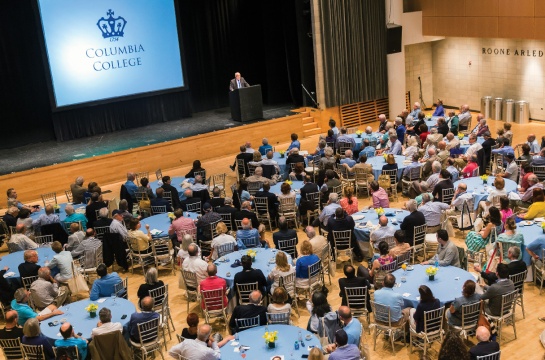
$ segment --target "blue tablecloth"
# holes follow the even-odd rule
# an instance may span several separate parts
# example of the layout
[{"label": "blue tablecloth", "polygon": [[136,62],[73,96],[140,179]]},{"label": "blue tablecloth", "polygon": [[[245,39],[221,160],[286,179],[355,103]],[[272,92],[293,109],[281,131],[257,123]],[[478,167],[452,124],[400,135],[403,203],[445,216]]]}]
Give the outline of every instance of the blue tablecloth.
[{"label": "blue tablecloth", "polygon": [[[294,182],[290,185],[292,190],[296,192],[296,203],[298,207],[300,200],[301,196],[299,191],[302,186],[304,185],[303,181],[292,181]],[[281,194],[281,188],[282,182],[280,182],[270,187],[269,191],[274,194],[279,195]]]},{"label": "blue tablecloth", "polygon": [[[218,271],[217,276],[226,280],[228,287],[233,288],[234,284],[234,275],[242,270],[242,266],[232,268],[231,266],[237,259],[240,260],[242,256],[247,254],[248,249],[244,250],[239,250],[224,256],[227,262],[221,262],[217,260],[215,261]],[[252,267],[255,269],[260,269],[267,278],[270,272],[276,265],[269,262],[271,259],[275,259],[277,250],[273,249],[257,248],[256,251],[257,252],[255,261]],[[292,262],[291,256],[287,253],[288,263]],[[230,273],[229,277],[226,273]],[[234,292],[230,293],[234,295]]]},{"label": "blue tablecloth", "polygon": [[[477,210],[479,202],[487,199],[488,195],[488,191],[486,191],[484,187],[483,182],[479,177],[472,177],[459,180],[454,183],[455,190],[460,182],[464,182],[467,186],[467,191],[473,194],[474,205],[474,209]],[[513,192],[517,190],[517,183],[509,179],[505,179],[505,189],[507,193]],[[493,186],[494,178],[495,177],[489,176],[487,187],[489,189],[496,188]]]},{"label": "blue tablecloth", "polygon": [[[311,346],[321,348],[318,338],[305,329],[299,327],[287,325],[268,325],[268,331],[278,331],[278,339],[275,343],[276,347],[273,349],[269,349],[263,338],[266,328],[265,326],[256,327],[239,332],[239,345],[245,345],[251,348],[245,351],[246,359],[251,360],[257,359],[264,360],[268,360],[277,355],[283,355],[285,360],[299,360],[304,355],[309,353],[308,347]],[[228,360],[233,359],[242,360],[241,353],[234,351],[235,347],[230,345],[232,343],[228,343],[221,348],[221,360]],[[298,332],[301,331],[303,337],[304,347],[300,346],[298,350],[294,350],[294,342],[298,340]],[[307,341],[307,335],[311,336]]]},{"label": "blue tablecloth", "polygon": [[523,261],[528,265],[531,265],[531,257],[526,250],[526,247],[529,245],[539,237],[545,235],[541,227],[541,223],[534,223],[533,225],[525,226],[521,223],[517,223],[517,232],[523,235],[524,239],[524,243],[521,248]]},{"label": "blue tablecloth", "polygon": [[[394,286],[393,291],[402,295],[405,293],[411,294],[403,298],[405,307],[410,306],[416,308],[419,301],[419,294],[418,289],[420,285],[425,285],[430,288],[435,298],[439,299],[442,306],[452,301],[456,298],[462,296],[462,289],[463,285],[466,280],[471,280],[475,281],[475,277],[470,273],[460,268],[451,266],[445,267],[440,267],[436,275],[434,281],[430,281],[428,275],[424,272],[430,265],[414,265],[414,270],[410,271],[406,271],[406,276],[401,268],[393,272],[397,283],[401,284],[401,287]],[[407,281],[402,283],[401,279],[404,275]]]},{"label": "blue tablecloth", "polygon": [[[366,225],[369,220],[373,225],[377,225],[379,222],[379,217],[373,209],[366,212],[361,211],[352,215],[357,217],[362,215],[365,217],[359,220],[355,220],[356,226],[354,230],[355,234],[357,240],[362,241],[369,242],[371,229],[362,226]],[[405,217],[409,215],[409,211],[393,208],[384,209],[386,214],[394,212],[395,216],[388,216],[389,224],[393,226],[397,230],[399,230],[399,225]],[[397,224],[393,225],[392,221],[394,218],[397,220]]]},{"label": "blue tablecloth", "polygon": [[[70,203],[62,203],[57,205],[61,206],[60,207],[59,213],[56,214],[60,217],[61,222],[62,220],[63,222],[66,217],[65,207]],[[35,219],[39,218],[40,215],[45,214],[45,208],[41,207],[40,211],[35,212],[31,214],[31,218]],[[86,204],[73,204],[75,210],[82,208],[84,209],[86,208]]]},{"label": "blue tablecloth", "polygon": [[[171,180],[171,185],[181,194],[183,191],[181,185],[182,183],[185,179],[185,177],[172,177]],[[155,181],[148,183],[155,194],[156,189],[160,187],[158,182],[160,181],[158,180]],[[140,186],[140,183],[136,185]]]},{"label": "blue tablecloth", "polygon": [[[364,140],[364,138],[369,138],[363,133],[360,138],[355,133],[353,134],[348,134],[348,136],[354,138],[356,144],[354,149],[352,150],[356,151],[360,151],[362,148],[362,144]],[[373,132],[371,135],[377,139],[377,144],[380,143],[380,139],[381,139],[383,134],[378,132]],[[364,129],[361,130],[364,131]]]},{"label": "blue tablecloth", "polygon": [[[24,251],[19,251],[3,256],[0,260],[0,268],[5,268],[3,267],[8,266],[9,268],[8,272],[13,272],[16,274],[13,276],[8,278],[8,280],[16,279],[20,281],[20,276],[18,268],[19,264],[24,263]],[[38,265],[43,266],[46,259],[50,262],[55,254],[53,250],[49,247],[41,247],[36,250],[38,254]]]},{"label": "blue tablecloth", "polygon": [[[382,172],[382,167],[387,164],[386,161],[382,155],[368,158],[367,163],[372,165],[373,169],[373,175],[377,181]],[[401,177],[404,169],[408,164],[402,163],[407,160],[405,156],[401,155],[395,155],[395,160],[398,167],[398,173],[397,171],[398,181]]]},{"label": "blue tablecloth", "polygon": [[[280,170],[280,174],[285,177],[284,175],[288,174],[286,166],[287,154],[287,153],[282,157],[281,157],[279,152],[274,152],[273,159],[274,160],[278,163]],[[305,155],[305,168],[308,164],[308,161]],[[314,152],[314,149],[313,151],[310,152]]]},{"label": "blue tablecloth", "polygon": [[[163,231],[162,233],[152,237],[163,237],[168,236],[168,230],[171,224],[170,218],[168,216],[166,212],[162,214],[154,215],[150,217],[141,220],[141,226],[143,227],[140,229],[146,233],[145,229],[145,225],[148,224],[150,225],[150,231],[155,229]],[[184,217],[188,217],[192,219],[196,220],[199,214],[191,212],[184,212]]]},{"label": "blue tablecloth", "polygon": [[[41,332],[52,342],[58,339],[61,339],[60,330],[61,325],[60,320],[65,319],[72,325],[76,333],[82,333],[82,337],[91,341],[91,335],[92,329],[96,327],[99,320],[98,312],[102,308],[106,307],[111,310],[112,316],[111,322],[119,322],[123,325],[128,323],[132,313],[137,312],[132,302],[121,298],[117,298],[114,305],[114,300],[110,298],[106,298],[106,300],[102,303],[88,299],[82,300],[59,307],[65,314],[56,316],[40,323]],[[99,309],[95,318],[91,318],[85,308],[92,303],[97,304]],[[48,323],[55,320],[59,321],[58,325],[49,327]],[[121,315],[127,315],[126,319],[121,319]]]}]

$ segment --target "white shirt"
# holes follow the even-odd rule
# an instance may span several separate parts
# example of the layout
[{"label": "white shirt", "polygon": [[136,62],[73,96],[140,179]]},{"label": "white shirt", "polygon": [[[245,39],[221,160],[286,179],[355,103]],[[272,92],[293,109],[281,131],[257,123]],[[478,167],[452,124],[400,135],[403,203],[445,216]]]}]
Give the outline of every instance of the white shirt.
[{"label": "white shirt", "polygon": [[207,268],[208,264],[198,256],[189,256],[182,264],[183,270],[192,272],[196,274],[199,285],[202,280],[204,280],[208,276],[207,272]]},{"label": "white shirt", "polygon": [[320,235],[316,235],[316,236],[309,240],[312,246],[313,253],[319,256],[321,256],[321,251],[328,243],[324,236]]},{"label": "white shirt", "polygon": [[225,234],[220,234],[212,240],[211,244],[211,248],[216,250],[217,251],[214,251],[212,256],[212,260],[216,260],[218,257],[218,253],[217,249],[216,248],[221,245],[232,243],[236,245],[236,241],[235,238],[229,235]]},{"label": "white shirt", "polygon": [[172,347],[167,353],[173,358],[178,359],[178,355],[182,355],[186,358],[194,360],[219,360],[221,357],[221,353],[219,348],[216,342],[212,342],[212,348],[208,347],[206,343],[197,339],[193,340],[191,339],[187,339],[182,342]]},{"label": "white shirt", "polygon": [[38,248],[38,245],[24,234],[13,234],[10,239],[8,243],[15,244],[19,246],[21,250],[26,250],[33,249],[31,250]]},{"label": "white shirt", "polygon": [[532,141],[534,142],[527,142],[527,143],[530,147],[530,152],[533,153],[539,153],[540,151],[540,147],[536,140]]},{"label": "white shirt", "polygon": [[475,142],[468,148],[465,154],[466,158],[469,159],[474,155],[476,155],[478,151],[478,150],[482,149],[482,145],[480,143],[476,142]]},{"label": "white shirt", "polygon": [[473,208],[473,195],[470,193],[466,192],[460,193],[456,198],[452,200],[451,205],[455,206],[455,207],[458,211],[462,211],[462,207],[465,200],[466,201],[468,202],[468,206],[470,210]]},{"label": "white shirt", "polygon": [[115,219],[114,218],[112,222],[110,225],[110,232],[117,233],[121,234],[124,239],[127,237],[128,233],[128,232],[124,224],[121,222]]},{"label": "white shirt", "polygon": [[118,322],[109,322],[107,323],[103,323],[100,327],[94,328],[92,330],[92,337],[97,336],[95,335],[100,335],[116,331],[118,331],[122,332],[123,330],[123,326]]}]

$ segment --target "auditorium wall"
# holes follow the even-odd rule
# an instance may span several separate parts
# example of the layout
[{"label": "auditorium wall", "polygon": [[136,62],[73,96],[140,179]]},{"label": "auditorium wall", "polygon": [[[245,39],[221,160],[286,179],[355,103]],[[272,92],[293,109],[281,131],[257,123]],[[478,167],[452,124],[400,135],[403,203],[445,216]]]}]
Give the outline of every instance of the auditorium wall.
[{"label": "auditorium wall", "polygon": [[435,100],[433,90],[433,80],[434,76],[433,72],[432,41],[405,46],[405,64],[406,86],[406,90],[410,91],[411,103],[421,100],[419,99],[420,87],[418,77],[420,77],[422,82],[422,97],[426,106],[431,107]]}]

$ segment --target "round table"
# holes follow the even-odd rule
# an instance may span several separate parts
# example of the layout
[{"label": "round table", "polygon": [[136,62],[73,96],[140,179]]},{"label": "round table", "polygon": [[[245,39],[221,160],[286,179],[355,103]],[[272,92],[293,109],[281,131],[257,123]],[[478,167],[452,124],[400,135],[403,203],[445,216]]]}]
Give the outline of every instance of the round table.
[{"label": "round table", "polygon": [[[373,209],[369,210],[364,210],[351,215],[357,218],[360,216],[364,216],[364,218],[362,219],[355,220],[356,226],[354,230],[355,234],[357,240],[369,242],[370,238],[370,233],[372,229],[366,226],[369,221],[375,226],[379,224],[379,217]],[[410,214],[408,211],[400,209],[394,208],[385,208],[384,210],[387,217],[389,221],[389,225],[394,227],[398,231],[400,224],[404,218]],[[392,223],[393,219],[397,220],[396,224]]]},{"label": "round table", "polygon": [[[287,153],[282,158],[279,152],[274,152],[273,159],[273,160],[277,162],[280,169],[280,175],[288,174],[287,173],[286,169]],[[305,167],[307,166],[308,162],[307,158],[306,160],[306,155],[303,155],[305,157]],[[300,155],[302,155],[301,152],[300,151]],[[262,158],[267,158],[265,157],[264,157]]]},{"label": "round table", "polygon": [[[377,156],[368,158],[367,163],[372,165],[373,169],[373,175],[377,181],[382,172],[382,167],[387,164],[386,161],[382,155]],[[412,162],[403,155],[394,155],[396,163],[398,167],[398,170],[397,174],[398,180],[401,178],[404,168]],[[407,163],[403,162],[407,161]]]},{"label": "round table", "polygon": [[[171,225],[170,217],[168,217],[168,213],[163,213],[161,214],[154,215],[141,220],[142,229],[141,230],[145,232],[145,226],[147,223],[150,227],[150,230],[159,230],[163,232],[152,237],[163,237],[168,236],[168,231]],[[191,219],[196,220],[199,214],[191,212],[184,212],[184,217],[188,217]]]},{"label": "round table", "polygon": [[523,261],[528,265],[531,265],[531,258],[530,254],[526,251],[526,247],[529,245],[539,237],[544,236],[543,231],[541,227],[541,222],[535,222],[531,225],[524,225],[521,221],[517,225],[517,232],[523,235],[524,239],[524,243],[521,248],[522,256]]},{"label": "round table", "polygon": [[[172,177],[171,180],[171,185],[181,194],[183,191],[181,185],[182,183],[185,179],[185,177]],[[159,183],[159,179],[155,181],[148,183],[155,194],[156,190],[156,189],[160,187]],[[136,185],[140,186],[139,184]],[[161,184],[162,186],[162,181]]]},{"label": "round table", "polygon": [[[65,221],[64,220],[67,216],[65,210],[66,206],[70,204],[73,205],[73,206],[76,211],[77,212],[81,212],[82,210],[79,209],[83,209],[82,213],[85,214],[85,212],[86,204],[84,204],[60,203],[62,204],[57,204],[61,207],[60,208],[58,213],[56,213],[59,217],[61,221]],[[30,215],[32,219],[37,219],[43,214],[45,214],[45,208],[41,207],[40,211],[35,212]]]},{"label": "round table", "polygon": [[[0,268],[9,267],[9,270],[6,272],[13,272],[16,274],[6,279],[11,280],[19,280],[20,276],[18,268],[19,265],[24,262],[24,251],[18,251],[13,253],[6,255],[0,258]],[[43,266],[46,259],[50,262],[55,254],[51,247],[40,247],[36,249],[38,256],[38,265]]]},{"label": "round table", "polygon": [[[469,143],[469,137],[467,136],[465,136],[462,141],[464,142],[464,144],[460,144],[460,149],[462,149],[464,155],[471,145]],[[481,144],[484,142],[484,138],[481,136],[480,135],[477,139],[477,142]],[[448,141],[447,142],[448,144]]]},{"label": "round table", "polygon": [[[278,338],[275,343],[276,347],[273,349],[269,349],[263,338],[264,333],[267,331],[265,326],[256,327],[239,332],[239,345],[232,346],[230,342],[221,348],[221,360],[227,360],[234,359],[238,360],[242,359],[241,355],[244,354],[246,359],[257,359],[268,360],[277,355],[283,355],[284,360],[298,360],[309,353],[308,346],[322,348],[317,337],[308,331],[299,327],[287,325],[268,325],[268,332],[274,331],[278,332]],[[302,333],[304,346],[300,346],[298,350],[294,350],[294,343],[298,338],[299,330]],[[251,348],[242,353],[233,351],[243,345]],[[310,335],[310,340],[307,340],[307,335]]]},{"label": "round table", "polygon": [[[459,180],[454,183],[454,188],[456,189],[459,183],[464,182],[467,186],[467,191],[473,194],[474,205],[474,209],[476,210],[480,201],[486,200],[490,191],[495,188],[493,184],[495,178],[490,175],[487,186],[487,190],[485,190],[482,180],[478,177],[474,177],[466,178]],[[505,189],[507,193],[513,192],[517,190],[518,183],[508,179],[504,179],[505,183]]]},{"label": "round table", "polygon": [[[106,300],[101,303],[88,299],[82,300],[62,306],[60,309],[65,314],[56,316],[40,323],[41,332],[52,342],[63,337],[60,335],[61,319],[65,319],[73,326],[75,333],[81,333],[83,338],[90,340],[92,329],[97,327],[99,320],[98,312],[102,308],[106,307],[111,310],[112,316],[111,322],[120,322],[123,326],[130,321],[131,314],[136,313],[136,308],[132,302],[122,298],[116,298],[114,305],[114,300],[110,298],[102,298]],[[91,318],[85,309],[91,302],[98,305],[97,315],[95,318]],[[59,321],[58,325],[53,326],[49,326],[48,323],[55,320]],[[121,319],[122,315],[127,315],[125,319]]]},{"label": "round table", "polygon": [[[353,150],[357,152],[361,150],[364,139],[369,138],[365,133],[364,131],[359,138],[358,135],[354,133],[352,134],[348,134],[348,136],[354,139],[356,143],[356,144]],[[377,144],[380,143],[380,139],[382,138],[383,134],[379,132],[373,132],[371,136],[377,139]]]},{"label": "round table", "polygon": [[[304,182],[295,180],[294,182],[293,180],[291,185],[290,185],[292,190],[296,192],[296,203],[298,207],[300,200],[301,197],[300,192],[300,188],[304,187]],[[269,191],[274,194],[279,195],[281,194],[281,186],[284,182],[280,182],[276,184],[271,186]]]},{"label": "round table", "polygon": [[[396,284],[392,290],[401,295],[405,294],[404,299],[404,303],[405,307],[410,306],[416,308],[420,299],[418,289],[420,285],[425,285],[430,288],[435,298],[439,299],[441,306],[453,301],[456,298],[462,296],[462,289],[463,285],[466,280],[471,280],[475,281],[475,277],[469,272],[455,266],[440,267],[436,275],[434,281],[430,281],[428,276],[424,271],[432,265],[413,265],[414,270],[410,271],[406,271],[406,276],[401,268],[393,272],[396,279]],[[402,276],[406,278],[406,282],[401,281]],[[397,284],[401,284],[398,288]]]},{"label": "round table", "polygon": [[[242,266],[232,268],[231,266],[237,259],[240,260],[243,255],[247,255],[247,249],[233,252],[223,257],[228,261],[224,262],[219,261],[219,259],[214,262],[217,266],[217,276],[225,279],[228,287],[233,288],[235,275],[242,270]],[[275,263],[270,263],[269,261],[275,258],[278,250],[274,249],[256,248],[256,259],[252,266],[255,269],[261,270],[266,278],[267,278],[272,269],[276,266]],[[292,263],[291,255],[287,254],[288,259],[288,263]],[[226,275],[230,272],[229,276]]]}]

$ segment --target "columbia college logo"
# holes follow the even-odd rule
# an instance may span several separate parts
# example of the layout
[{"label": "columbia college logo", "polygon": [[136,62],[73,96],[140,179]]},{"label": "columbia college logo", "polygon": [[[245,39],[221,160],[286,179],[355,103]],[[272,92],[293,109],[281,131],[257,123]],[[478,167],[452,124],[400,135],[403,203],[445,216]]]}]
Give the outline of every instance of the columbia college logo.
[{"label": "columbia college logo", "polygon": [[119,37],[123,37],[124,33],[124,29],[127,22],[124,18],[120,16],[114,19],[114,12],[110,8],[107,13],[108,17],[106,20],[103,16],[97,23],[98,27],[102,33],[103,38],[108,38],[112,41],[117,41]]}]

